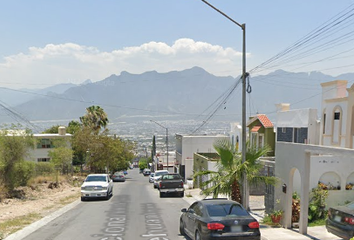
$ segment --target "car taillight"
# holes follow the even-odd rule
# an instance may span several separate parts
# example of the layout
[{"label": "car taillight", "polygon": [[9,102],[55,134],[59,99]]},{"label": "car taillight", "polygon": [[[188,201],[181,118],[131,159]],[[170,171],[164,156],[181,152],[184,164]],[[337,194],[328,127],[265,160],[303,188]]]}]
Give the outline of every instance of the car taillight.
[{"label": "car taillight", "polygon": [[354,218],[350,217],[345,217],[345,222],[350,223],[348,224],[354,225]]},{"label": "car taillight", "polygon": [[223,230],[225,226],[223,224],[219,223],[208,223],[207,226],[208,229],[211,230]]},{"label": "car taillight", "polygon": [[160,189],[162,185],[160,181],[159,185]]},{"label": "car taillight", "polygon": [[259,224],[256,220],[255,222],[252,222],[248,224],[248,227],[252,229],[254,229],[259,228]]}]

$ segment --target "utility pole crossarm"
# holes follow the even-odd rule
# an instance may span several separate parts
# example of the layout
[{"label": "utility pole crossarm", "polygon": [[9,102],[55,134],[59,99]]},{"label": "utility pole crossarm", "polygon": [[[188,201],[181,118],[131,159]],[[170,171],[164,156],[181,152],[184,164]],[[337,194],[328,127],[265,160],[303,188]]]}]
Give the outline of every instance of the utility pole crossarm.
[{"label": "utility pole crossarm", "polygon": [[231,21],[237,25],[242,28],[243,31],[245,27],[245,24],[240,24],[224,13],[209,3],[207,1],[203,0],[202,1],[215,10],[221,14],[225,17],[229,19]]}]

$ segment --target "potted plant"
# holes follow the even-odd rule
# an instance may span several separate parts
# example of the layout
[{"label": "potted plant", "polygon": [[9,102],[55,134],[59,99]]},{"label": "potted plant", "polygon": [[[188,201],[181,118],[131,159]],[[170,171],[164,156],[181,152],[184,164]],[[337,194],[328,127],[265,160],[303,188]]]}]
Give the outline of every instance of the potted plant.
[{"label": "potted plant", "polygon": [[279,223],[281,220],[283,212],[282,210],[274,210],[270,215],[271,219],[273,223]]}]

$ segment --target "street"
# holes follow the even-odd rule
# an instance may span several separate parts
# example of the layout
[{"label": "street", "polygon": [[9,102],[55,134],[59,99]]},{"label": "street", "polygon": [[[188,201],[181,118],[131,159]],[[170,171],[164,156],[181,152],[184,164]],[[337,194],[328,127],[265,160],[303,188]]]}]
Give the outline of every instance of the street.
[{"label": "street", "polygon": [[106,240],[121,240],[126,239],[131,240],[142,239],[165,240],[186,239],[179,235],[179,218],[181,208],[190,206],[183,198],[175,197],[171,197],[159,198],[158,190],[154,189],[151,183],[148,182],[148,178],[139,173],[137,168],[129,171],[126,182],[115,182],[114,185],[113,197],[108,200],[93,200],[82,202],[72,209],[31,234],[24,239],[29,240],[66,240],[70,239],[81,240],[89,239]]}]

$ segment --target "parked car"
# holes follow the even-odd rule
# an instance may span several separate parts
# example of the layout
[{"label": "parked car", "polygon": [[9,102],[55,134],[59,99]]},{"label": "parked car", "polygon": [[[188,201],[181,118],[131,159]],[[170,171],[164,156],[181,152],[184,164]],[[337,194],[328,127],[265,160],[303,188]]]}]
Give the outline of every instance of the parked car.
[{"label": "parked car", "polygon": [[184,197],[184,185],[182,177],[179,174],[175,173],[170,173],[162,176],[159,182],[159,192],[160,197],[162,197],[168,194],[175,193],[173,194],[177,194],[181,197]]},{"label": "parked car", "polygon": [[159,184],[159,181],[163,174],[164,175],[170,173],[166,170],[159,170],[154,173],[153,182],[153,186],[154,188],[158,188]]},{"label": "parked car", "polygon": [[143,170],[143,175],[145,176],[149,176],[151,172],[151,170],[146,168],[146,169]]},{"label": "parked car", "polygon": [[153,177],[154,177],[154,173],[151,173],[149,177],[149,183],[153,183],[154,182]]},{"label": "parked car", "polygon": [[108,200],[111,195],[113,195],[113,182],[110,178],[108,174],[89,174],[84,181],[81,187],[81,200],[83,201],[89,198],[104,198]]},{"label": "parked car", "polygon": [[125,170],[123,171],[124,175],[127,175],[129,173],[127,172],[129,171]]},{"label": "parked car", "polygon": [[330,207],[328,210],[328,217],[326,221],[326,227],[327,231],[341,238],[345,239],[349,239],[353,237],[354,237],[354,202],[349,203],[349,204],[342,206]]},{"label": "parked car", "polygon": [[116,172],[112,175],[111,180],[112,178],[113,182],[125,182],[126,179],[125,176],[124,172],[120,171],[121,172]]},{"label": "parked car", "polygon": [[257,240],[261,240],[261,234],[259,228],[259,224],[257,220],[249,214],[249,213],[242,205],[237,202],[225,199],[206,199],[200,201],[194,202],[188,209],[184,208],[181,210],[182,214],[180,218],[180,233],[196,240],[231,239]]}]

